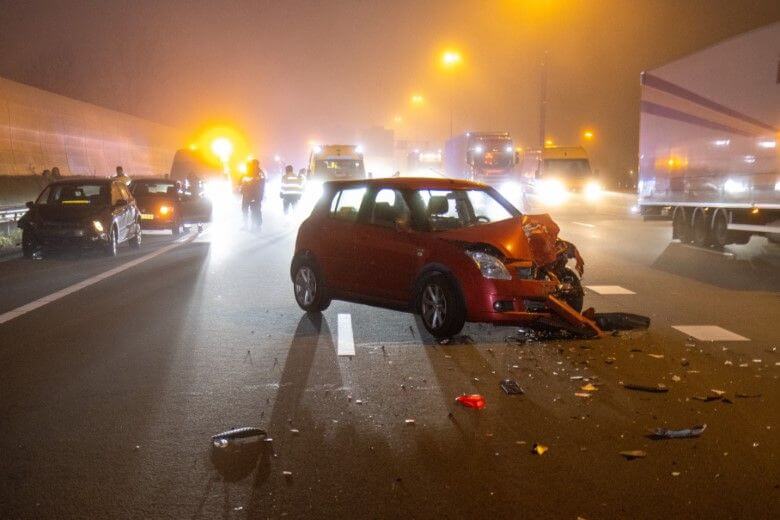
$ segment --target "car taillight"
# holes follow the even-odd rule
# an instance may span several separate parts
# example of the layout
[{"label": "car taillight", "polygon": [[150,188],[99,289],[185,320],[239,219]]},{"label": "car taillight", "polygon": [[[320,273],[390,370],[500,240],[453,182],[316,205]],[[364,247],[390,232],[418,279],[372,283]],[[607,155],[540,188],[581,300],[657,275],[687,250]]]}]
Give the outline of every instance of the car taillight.
[{"label": "car taillight", "polygon": [[159,207],[158,212],[161,216],[165,216],[170,214],[173,213],[173,208],[169,206],[165,205],[163,205]]}]

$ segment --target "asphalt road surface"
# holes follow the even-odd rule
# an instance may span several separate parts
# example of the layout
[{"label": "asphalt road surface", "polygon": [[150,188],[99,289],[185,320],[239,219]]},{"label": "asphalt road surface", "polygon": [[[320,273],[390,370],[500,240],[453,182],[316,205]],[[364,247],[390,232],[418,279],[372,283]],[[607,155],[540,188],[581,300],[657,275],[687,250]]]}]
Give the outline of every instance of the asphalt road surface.
[{"label": "asphalt road surface", "polygon": [[[718,253],[672,243],[667,222],[644,222],[629,213],[630,196],[611,194],[596,206],[580,201],[549,210],[562,227],[562,236],[577,244],[586,262],[586,305],[601,311],[629,311],[652,317],[651,328],[590,341],[557,339],[529,340],[515,329],[470,324],[450,345],[434,343],[412,315],[337,301],[319,317],[307,317],[295,306],[288,271],[297,225],[294,217],[282,217],[280,203],[271,199],[262,231],[241,227],[234,210],[223,209],[205,233],[192,232],[177,242],[164,235],[149,235],[139,253],[125,248],[117,259],[63,254],[41,260],[7,259],[0,264],[0,518],[294,518],[777,518],[780,511],[779,437],[780,250],[762,239]],[[238,425],[264,428],[273,440],[225,468],[210,459],[210,436]],[[652,440],[646,436],[652,427],[686,428],[704,423],[708,427],[698,439]],[[461,393],[482,393],[488,404],[483,410],[466,409],[454,402]],[[521,397],[503,394],[498,382],[513,377],[526,392]],[[667,385],[668,393],[650,393],[623,388],[628,384]],[[647,457],[628,461],[618,453],[625,450],[643,450]],[[535,442],[549,448],[542,456],[531,452]],[[704,340],[713,332],[727,335],[727,340]]]}]

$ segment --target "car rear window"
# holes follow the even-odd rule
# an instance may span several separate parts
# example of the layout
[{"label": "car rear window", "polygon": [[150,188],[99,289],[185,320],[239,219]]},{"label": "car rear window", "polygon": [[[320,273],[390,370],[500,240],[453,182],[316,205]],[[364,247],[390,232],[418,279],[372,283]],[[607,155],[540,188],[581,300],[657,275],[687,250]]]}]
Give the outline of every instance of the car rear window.
[{"label": "car rear window", "polygon": [[364,187],[342,189],[336,193],[331,203],[330,216],[336,219],[350,221],[356,221],[364,198],[368,189]]}]

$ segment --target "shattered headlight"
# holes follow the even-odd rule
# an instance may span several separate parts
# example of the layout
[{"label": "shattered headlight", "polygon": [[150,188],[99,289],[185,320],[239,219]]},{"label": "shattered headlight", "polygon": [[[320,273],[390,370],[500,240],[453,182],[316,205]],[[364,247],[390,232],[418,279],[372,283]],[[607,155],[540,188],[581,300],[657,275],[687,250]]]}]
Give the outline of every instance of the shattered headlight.
[{"label": "shattered headlight", "polygon": [[510,280],[512,277],[508,270],[501,260],[489,254],[479,251],[466,251],[466,253],[475,263],[484,277],[489,279]]}]

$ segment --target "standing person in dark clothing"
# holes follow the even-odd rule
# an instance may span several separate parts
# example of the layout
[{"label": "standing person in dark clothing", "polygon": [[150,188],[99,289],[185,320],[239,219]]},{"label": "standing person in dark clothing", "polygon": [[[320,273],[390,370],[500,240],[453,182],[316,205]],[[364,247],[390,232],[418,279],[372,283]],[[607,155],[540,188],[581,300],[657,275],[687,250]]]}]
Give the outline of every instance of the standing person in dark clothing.
[{"label": "standing person in dark clothing", "polygon": [[251,218],[250,222],[255,224],[259,230],[262,223],[262,210],[261,206],[265,188],[265,177],[264,172],[260,169],[258,160],[254,160],[250,163],[247,176],[243,179],[240,190],[242,197],[242,210],[246,219],[247,215]]}]

